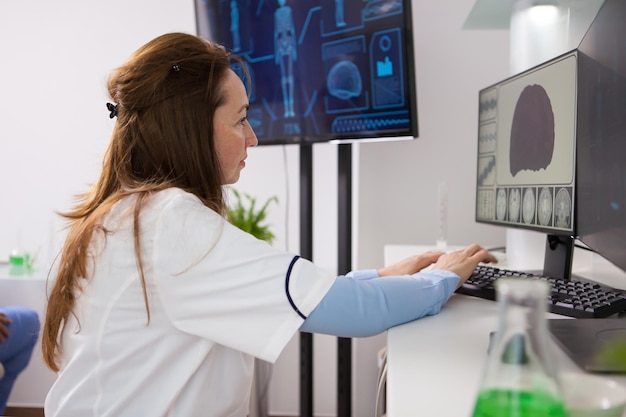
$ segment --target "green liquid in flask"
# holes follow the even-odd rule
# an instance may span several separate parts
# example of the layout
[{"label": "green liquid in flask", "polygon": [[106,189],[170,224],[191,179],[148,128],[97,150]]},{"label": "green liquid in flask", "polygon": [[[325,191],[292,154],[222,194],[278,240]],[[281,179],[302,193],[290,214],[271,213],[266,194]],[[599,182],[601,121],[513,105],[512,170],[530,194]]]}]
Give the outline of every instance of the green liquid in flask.
[{"label": "green liquid in flask", "polygon": [[562,400],[542,391],[532,392],[494,389],[492,390],[484,390],[480,392],[474,411],[473,417],[567,417],[567,412]]}]

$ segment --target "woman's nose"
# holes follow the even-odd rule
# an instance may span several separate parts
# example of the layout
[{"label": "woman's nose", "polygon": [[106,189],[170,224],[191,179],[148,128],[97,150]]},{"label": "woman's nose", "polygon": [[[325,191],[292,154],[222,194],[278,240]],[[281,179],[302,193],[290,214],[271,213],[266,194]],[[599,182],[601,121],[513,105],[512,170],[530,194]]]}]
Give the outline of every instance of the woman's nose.
[{"label": "woman's nose", "polygon": [[256,146],[258,143],[258,139],[253,129],[250,125],[248,125],[249,129],[248,136],[248,146]]}]

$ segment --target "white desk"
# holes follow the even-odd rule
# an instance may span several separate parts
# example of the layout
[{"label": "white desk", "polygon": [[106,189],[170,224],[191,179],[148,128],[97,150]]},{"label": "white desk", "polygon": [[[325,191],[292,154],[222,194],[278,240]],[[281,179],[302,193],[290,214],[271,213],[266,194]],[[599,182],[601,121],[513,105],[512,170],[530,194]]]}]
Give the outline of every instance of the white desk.
[{"label": "white desk", "polygon": [[[426,317],[388,330],[387,349],[387,417],[422,417],[439,416],[470,417],[480,385],[489,342],[489,332],[497,330],[497,302],[463,295],[454,294],[438,315]],[[560,371],[582,372],[552,340],[553,349]],[[402,248],[392,254],[386,253],[386,264],[391,262],[424,247]],[[614,378],[626,384],[626,377]],[[565,318],[549,313],[550,318]]]},{"label": "white desk", "polygon": [[[489,333],[497,329],[497,302],[467,296],[454,294],[438,315],[425,318],[388,330],[387,407],[388,417],[420,416],[443,416],[470,417],[482,378],[482,374],[489,342]],[[563,353],[557,356],[561,370],[575,370],[576,366]]]}]

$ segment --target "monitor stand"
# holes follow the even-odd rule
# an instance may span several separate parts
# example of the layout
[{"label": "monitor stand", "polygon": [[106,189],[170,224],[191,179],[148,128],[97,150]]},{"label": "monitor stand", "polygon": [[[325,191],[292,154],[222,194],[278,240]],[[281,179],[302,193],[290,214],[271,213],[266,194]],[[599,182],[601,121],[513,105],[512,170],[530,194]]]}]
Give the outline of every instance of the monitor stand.
[{"label": "monitor stand", "polygon": [[573,260],[574,246],[574,238],[570,236],[561,236],[548,234],[546,238],[545,254],[544,263],[543,274],[550,277],[567,279],[571,278]]}]

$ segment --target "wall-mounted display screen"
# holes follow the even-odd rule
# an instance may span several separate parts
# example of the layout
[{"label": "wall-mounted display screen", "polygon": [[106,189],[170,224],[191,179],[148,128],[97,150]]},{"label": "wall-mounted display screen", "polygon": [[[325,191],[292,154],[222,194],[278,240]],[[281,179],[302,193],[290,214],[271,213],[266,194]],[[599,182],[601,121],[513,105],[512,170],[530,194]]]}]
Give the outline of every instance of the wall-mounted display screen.
[{"label": "wall-mounted display screen", "polygon": [[259,144],[295,143],[374,138],[417,137],[417,114],[410,0],[196,0],[197,31],[200,36],[216,41],[243,58],[251,77],[249,119],[259,139]]}]

